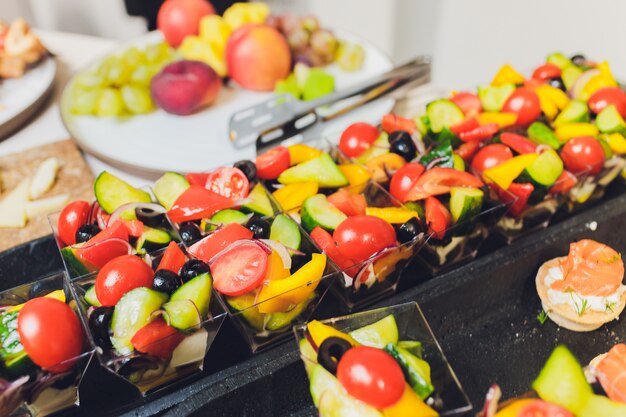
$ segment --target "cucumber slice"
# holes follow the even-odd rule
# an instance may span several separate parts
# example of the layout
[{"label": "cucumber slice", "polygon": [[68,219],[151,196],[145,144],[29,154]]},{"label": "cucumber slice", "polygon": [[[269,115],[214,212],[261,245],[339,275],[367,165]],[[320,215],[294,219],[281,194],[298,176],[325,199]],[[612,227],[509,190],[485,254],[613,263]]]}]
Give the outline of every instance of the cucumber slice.
[{"label": "cucumber slice", "polygon": [[283,214],[278,214],[272,223],[270,230],[270,239],[278,242],[292,249],[298,250],[301,243],[301,237],[300,230],[294,220]]},{"label": "cucumber slice", "polygon": [[428,104],[426,109],[432,132],[437,133],[441,132],[445,128],[459,123],[463,121],[465,117],[463,111],[455,104],[451,101],[446,99],[440,99]]},{"label": "cucumber slice", "polygon": [[553,130],[548,127],[548,126],[541,122],[534,122],[529,126],[527,131],[529,139],[538,144],[544,144],[549,146],[554,149],[558,149],[561,145],[559,140]]},{"label": "cucumber slice", "polygon": [[89,267],[84,265],[76,255],[76,249],[69,246],[67,246],[61,249],[61,254],[65,262],[65,264],[71,277],[76,277],[84,275],[89,273],[93,271]]},{"label": "cucumber slice", "polygon": [[563,69],[569,66],[573,65],[572,61],[560,52],[556,52],[551,54],[547,57],[546,62],[555,65],[561,69]]},{"label": "cucumber slice", "polygon": [[170,326],[183,331],[194,331],[198,329],[201,322],[201,318],[198,309],[192,301],[187,299],[180,299],[167,302],[162,307],[166,314]]},{"label": "cucumber slice", "polygon": [[140,189],[134,187],[106,171],[103,171],[96,179],[94,185],[94,193],[99,204],[109,215],[119,207],[127,203],[139,202],[142,203],[151,203],[152,199],[149,193]]},{"label": "cucumber slice", "polygon": [[318,406],[321,398],[324,393],[330,391],[334,391],[341,392],[345,390],[336,377],[325,369],[322,365],[317,364],[312,368],[310,376],[310,390],[313,401],[316,406]]},{"label": "cucumber slice", "polygon": [[555,128],[564,125],[571,123],[577,123],[581,122],[584,123],[589,121],[589,113],[588,109],[587,104],[581,101],[575,100],[571,100],[568,104],[563,110],[556,118],[553,124]]},{"label": "cucumber slice", "polygon": [[572,90],[576,82],[583,73],[583,70],[576,66],[572,64],[562,69],[561,77],[564,85],[567,91]]},{"label": "cucumber slice", "polygon": [[484,192],[477,188],[456,187],[452,187],[450,191],[450,200],[449,204],[451,213],[455,223],[461,223],[470,220],[480,213],[483,204]]},{"label": "cucumber slice", "polygon": [[403,349],[416,356],[419,358],[423,358],[423,345],[421,342],[417,341],[400,341],[397,343],[397,347]]},{"label": "cucumber slice", "polygon": [[383,417],[383,415],[375,408],[350,396],[343,390],[333,390],[329,389],[324,392],[319,401],[319,415],[325,417]]},{"label": "cucumber slice", "polygon": [[427,362],[413,355],[404,349],[398,348],[391,344],[384,347],[384,351],[391,355],[401,367],[404,373],[406,378],[413,389],[423,400],[427,398],[434,392],[434,388],[430,380],[430,367]]},{"label": "cucumber slice", "polygon": [[526,168],[525,173],[530,177],[532,181],[542,186],[549,187],[555,183],[563,171],[563,163],[556,151],[551,149],[543,152]]},{"label": "cucumber slice", "polygon": [[313,292],[308,299],[296,305],[290,311],[286,312],[277,312],[266,315],[265,322],[265,329],[267,330],[274,331],[279,330],[291,325],[294,319],[296,319],[306,308],[309,304],[316,296]]},{"label": "cucumber slice", "polygon": [[478,95],[484,111],[491,112],[499,112],[508,98],[512,95],[516,88],[514,84],[504,84],[500,86],[494,86],[490,85],[478,87]]},{"label": "cucumber slice", "polygon": [[260,313],[257,308],[250,308],[256,303],[256,297],[254,293],[250,293],[239,296],[233,297],[225,297],[227,304],[234,310],[239,313],[250,326],[259,331],[264,331],[264,319],[265,315]]},{"label": "cucumber slice", "polygon": [[250,216],[238,210],[230,209],[225,209],[218,212],[211,217],[211,223],[225,225],[233,223],[244,224],[249,220]]},{"label": "cucumber slice", "polygon": [[281,173],[277,180],[282,184],[290,184],[302,182],[317,182],[320,187],[341,187],[349,184],[348,180],[341,171],[328,153],[324,153],[319,156],[290,168]]},{"label": "cucumber slice", "polygon": [[301,357],[302,357],[312,362],[316,362],[317,360],[317,353],[307,338],[302,338],[299,342],[299,349]]},{"label": "cucumber slice", "polygon": [[381,349],[389,344],[394,345],[398,344],[398,329],[397,324],[393,315],[390,315],[376,322],[353,331],[348,334],[358,342],[363,345]]},{"label": "cucumber slice", "polygon": [[111,341],[116,351],[121,355],[125,355],[130,354],[133,350],[131,340],[135,333],[144,326],[149,323],[152,313],[159,309],[163,303],[167,301],[167,295],[145,287],[139,287],[128,292],[119,300],[114,309],[111,321],[111,326],[112,334]]},{"label": "cucumber slice", "polygon": [[425,114],[420,117],[415,118],[416,126],[417,129],[419,133],[423,136],[427,134],[430,129],[430,121],[427,115]]},{"label": "cucumber slice", "polygon": [[242,205],[242,208],[251,212],[257,213],[263,216],[268,216],[274,214],[274,210],[270,200],[268,194],[265,189],[261,183],[257,183],[252,189],[249,193],[247,198],[253,200],[249,202]]},{"label": "cucumber slice", "polygon": [[178,288],[172,295],[170,301],[185,300],[189,300],[194,303],[202,319],[207,317],[211,297],[212,285],[212,279],[208,272],[195,277]]},{"label": "cucumber slice", "polygon": [[376,157],[384,154],[389,152],[389,146],[388,136],[387,132],[382,131],[379,136],[372,144],[368,149],[356,158],[356,162],[364,164],[370,160]]},{"label": "cucumber slice", "polygon": [[577,417],[621,417],[626,416],[626,404],[610,400],[609,398],[601,395],[591,395],[588,399],[584,408],[577,413]]},{"label": "cucumber slice", "polygon": [[172,238],[168,232],[162,230],[144,226],[144,231],[137,241],[136,246],[136,251],[141,254],[152,252],[163,248],[168,245]]},{"label": "cucumber slice", "polygon": [[605,133],[619,133],[623,132],[626,128],[626,124],[617,109],[615,105],[609,105],[602,110],[596,117],[596,124],[600,132]]},{"label": "cucumber slice", "polygon": [[170,210],[170,209],[176,200],[190,185],[183,175],[173,172],[167,172],[156,181],[153,187],[153,192],[157,200],[166,210]]},{"label": "cucumber slice", "polygon": [[9,378],[16,378],[33,373],[37,368],[36,366],[28,356],[26,352],[23,351],[17,355],[7,358],[4,364],[4,370]]},{"label": "cucumber slice", "polygon": [[91,305],[92,306],[99,307],[102,305],[97,298],[95,290],[95,285],[93,285],[89,287],[85,293],[84,297],[85,301]]},{"label": "cucumber slice", "polygon": [[330,203],[327,200],[325,195],[321,194],[315,194],[317,195],[307,198],[304,202],[301,211],[301,225],[310,233],[317,225],[331,232],[342,222],[347,219],[346,215]]},{"label": "cucumber slice", "polygon": [[453,167],[455,169],[461,171],[465,171],[466,166],[465,165],[465,161],[456,153],[452,155]]}]

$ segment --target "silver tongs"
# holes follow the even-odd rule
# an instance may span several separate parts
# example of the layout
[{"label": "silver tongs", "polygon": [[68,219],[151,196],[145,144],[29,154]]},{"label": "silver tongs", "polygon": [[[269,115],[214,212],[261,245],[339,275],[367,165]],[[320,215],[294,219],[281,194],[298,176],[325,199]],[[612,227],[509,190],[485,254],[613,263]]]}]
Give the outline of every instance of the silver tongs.
[{"label": "silver tongs", "polygon": [[230,118],[229,131],[230,140],[239,148],[248,146],[256,142],[257,150],[277,144],[300,134],[317,124],[337,118],[360,106],[395,92],[397,93],[429,82],[431,66],[430,57],[422,56],[414,59],[383,74],[359,84],[312,101],[303,102],[288,94],[277,96],[270,100],[234,113]]}]

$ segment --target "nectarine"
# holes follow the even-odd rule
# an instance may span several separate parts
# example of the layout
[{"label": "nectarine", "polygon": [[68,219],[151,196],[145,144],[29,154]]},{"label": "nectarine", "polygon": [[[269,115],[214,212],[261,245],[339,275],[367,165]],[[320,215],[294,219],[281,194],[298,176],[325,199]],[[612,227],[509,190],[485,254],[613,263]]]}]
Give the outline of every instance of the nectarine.
[{"label": "nectarine", "polygon": [[197,35],[199,30],[199,23],[202,17],[211,14],[216,14],[212,4],[206,0],[166,0],[160,8],[157,17],[157,28],[163,33],[166,40],[171,46],[177,47],[187,35]]}]

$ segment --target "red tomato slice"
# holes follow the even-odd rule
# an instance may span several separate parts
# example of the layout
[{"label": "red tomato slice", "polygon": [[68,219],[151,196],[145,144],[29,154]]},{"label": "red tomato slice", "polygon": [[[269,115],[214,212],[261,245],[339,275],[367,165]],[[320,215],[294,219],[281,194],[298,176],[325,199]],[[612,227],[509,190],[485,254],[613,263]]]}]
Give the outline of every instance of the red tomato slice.
[{"label": "red tomato slice", "polygon": [[454,152],[460,156],[466,162],[470,160],[474,155],[479,148],[482,142],[476,141],[471,141],[473,142],[468,142],[460,144],[460,145]]},{"label": "red tomato slice", "polygon": [[121,222],[114,222],[116,223],[100,232],[91,239],[79,247],[74,248],[74,255],[84,264],[93,270],[101,268],[112,259],[123,255],[127,255],[129,250],[129,246],[128,242],[129,236],[127,227]]},{"label": "red tomato slice", "polygon": [[554,404],[549,403],[541,400],[536,400],[527,405],[520,410],[516,417],[575,417],[572,413],[566,409]]},{"label": "red tomato slice", "polygon": [[450,127],[451,132],[458,136],[463,132],[468,132],[480,127],[478,120],[474,117],[470,117],[459,123]]},{"label": "red tomato slice", "polygon": [[416,125],[415,121],[407,118],[402,117],[392,113],[384,115],[381,122],[383,130],[390,134],[396,131],[407,131],[410,135],[414,133],[416,129]]},{"label": "red tomato slice", "polygon": [[532,74],[532,78],[536,80],[545,81],[554,78],[561,77],[561,69],[557,66],[553,64],[547,63],[536,68]]},{"label": "red tomato slice", "polygon": [[104,306],[114,306],[123,295],[135,288],[144,287],[150,288],[153,284],[154,273],[148,264],[142,259],[134,255],[124,255],[115,258],[102,267],[97,275],[95,283],[95,290],[97,298]]},{"label": "red tomato slice", "polygon": [[501,142],[509,147],[519,154],[535,153],[537,144],[525,137],[520,135],[508,132],[503,132],[500,136]]},{"label": "red tomato slice", "polygon": [[564,170],[550,190],[550,193],[555,194],[564,194],[570,191],[578,182],[578,180],[575,175],[568,171]]},{"label": "red tomato slice", "polygon": [[352,124],[345,129],[340,138],[339,147],[344,154],[349,157],[357,157],[364,153],[380,135],[378,128],[367,123],[358,122]]},{"label": "red tomato slice", "polygon": [[158,265],[157,270],[165,269],[178,274],[180,270],[186,261],[186,255],[180,248],[176,242],[172,241],[169,244]]},{"label": "red tomato slice", "polygon": [[257,176],[262,179],[272,180],[277,178],[284,171],[290,167],[290,158],[288,149],[283,146],[278,146],[256,157]]},{"label": "red tomato slice", "polygon": [[405,196],[411,189],[420,176],[424,173],[425,167],[418,163],[407,163],[396,172],[392,177],[390,184],[390,193],[400,201],[405,202]]},{"label": "red tomato slice", "polygon": [[210,265],[211,273],[213,277],[215,289],[226,296],[237,296],[245,294],[259,287],[263,282],[266,272],[268,261],[268,255],[259,245],[252,241],[242,241],[231,245],[220,253]]},{"label": "red tomato slice", "polygon": [[186,336],[169,325],[161,318],[157,318],[138,330],[132,338],[131,342],[135,349],[140,352],[166,360],[171,359],[172,353],[178,345]]},{"label": "red tomato slice", "polygon": [[352,277],[356,276],[359,268],[350,268],[357,264],[357,262],[343,256],[338,249],[335,241],[330,233],[317,225],[312,231],[310,235],[313,240],[326,255],[345,273]]},{"label": "red tomato slice", "polygon": [[458,106],[462,110],[466,117],[472,117],[477,115],[482,112],[482,105],[479,98],[476,94],[468,92],[458,92],[449,99]]},{"label": "red tomato slice", "polygon": [[167,214],[172,222],[179,223],[191,220],[197,220],[210,217],[219,210],[232,207],[235,202],[231,199],[223,196],[205,188],[202,186],[192,185],[183,192],[176,200]]},{"label": "red tomato slice", "polygon": [[128,230],[129,235],[133,237],[139,237],[143,234],[144,230],[144,226],[142,222],[138,220],[129,220],[119,219],[118,221],[122,222],[124,225]]},{"label": "red tomato slice", "polygon": [[457,170],[453,168],[436,167],[426,171],[415,183],[405,196],[404,201],[414,201],[424,199],[431,196],[449,193],[451,187],[457,186],[462,187],[468,187],[479,188],[484,185],[480,179],[467,172]]},{"label": "red tomato slice", "polygon": [[207,177],[209,176],[209,173],[187,173],[185,176],[186,180],[188,181],[190,185],[197,185],[202,186],[204,187],[207,181]]},{"label": "red tomato slice", "polygon": [[522,215],[526,208],[529,199],[534,190],[534,186],[530,183],[512,183],[506,191],[503,190],[495,185],[493,186],[500,200],[506,203],[512,203],[509,211],[513,216],[518,217]]},{"label": "red tomato slice", "polygon": [[450,226],[452,222],[452,217],[450,212],[436,197],[428,197],[425,201],[425,219],[429,229],[429,231],[436,239],[440,240],[444,238],[447,230]]},{"label": "red tomato slice", "polygon": [[245,174],[238,168],[221,167],[208,174],[205,187],[210,190],[227,198],[235,200],[245,198],[248,194],[250,186],[249,182]]},{"label": "red tomato slice", "polygon": [[495,123],[488,123],[490,124],[481,125],[471,130],[462,132],[459,133],[459,137],[462,141],[466,142],[477,141],[484,141],[492,138],[499,130],[499,125]]},{"label": "red tomato slice", "polygon": [[207,263],[211,261],[214,256],[237,240],[248,240],[253,238],[253,232],[245,227],[237,223],[231,223],[211,233],[201,240],[193,244],[189,249],[189,253],[201,260]]},{"label": "red tomato slice", "polygon": [[58,234],[62,242],[66,245],[72,245],[76,243],[76,231],[82,226],[87,223],[90,211],[90,204],[85,201],[79,200],[70,203],[64,207],[59,216],[57,224]]},{"label": "red tomato slice", "polygon": [[327,197],[328,202],[348,216],[352,216],[360,214],[365,214],[365,210],[367,206],[367,202],[365,198],[362,194],[358,194],[352,193],[345,189],[341,189]]}]

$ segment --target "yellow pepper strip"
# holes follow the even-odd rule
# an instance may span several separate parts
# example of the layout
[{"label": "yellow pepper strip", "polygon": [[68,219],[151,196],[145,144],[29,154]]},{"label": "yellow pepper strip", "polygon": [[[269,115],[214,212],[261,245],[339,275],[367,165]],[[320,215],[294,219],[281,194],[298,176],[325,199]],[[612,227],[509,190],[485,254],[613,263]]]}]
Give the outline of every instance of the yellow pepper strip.
[{"label": "yellow pepper strip", "polygon": [[[53,298],[65,303],[66,299],[65,294],[63,290],[56,290],[44,296],[47,298]],[[11,307],[7,309],[7,312],[11,312],[20,311],[26,303],[21,303],[23,304],[16,305]]]},{"label": "yellow pepper strip", "polygon": [[554,120],[554,119],[558,114],[559,110],[556,105],[545,92],[537,88],[535,91],[539,99],[540,105],[541,110],[546,117],[550,120]]},{"label": "yellow pepper strip", "polygon": [[614,153],[619,154],[626,154],[626,138],[622,134],[618,133],[612,133],[610,134],[601,135],[601,139],[603,139],[609,146]]},{"label": "yellow pepper strip", "polygon": [[605,87],[611,87],[618,86],[612,75],[608,75],[602,71],[601,73],[594,76],[585,84],[582,90],[577,98],[584,101],[588,101],[592,94],[598,90]]},{"label": "yellow pepper strip", "polygon": [[261,289],[258,299],[260,313],[286,312],[292,306],[300,303],[307,299],[315,290],[324,274],[326,263],[326,255],[313,253],[311,260],[290,276],[281,280],[275,280],[271,281]]},{"label": "yellow pepper strip", "polygon": [[330,337],[337,337],[345,340],[349,342],[354,346],[359,346],[360,344],[348,334],[340,331],[331,326],[322,323],[316,320],[313,320],[307,324],[307,331],[313,342],[318,348],[323,342],[323,341]]},{"label": "yellow pepper strip", "polygon": [[402,397],[393,405],[382,410],[383,416],[386,417],[437,417],[439,414],[425,403],[413,390],[407,383],[406,385]]},{"label": "yellow pepper strip", "polygon": [[492,80],[491,85],[496,86],[500,86],[504,84],[519,84],[524,82],[525,78],[509,64],[506,64],[501,67]]},{"label": "yellow pepper strip", "polygon": [[483,176],[485,180],[496,183],[501,188],[505,190],[508,189],[512,182],[531,164],[535,161],[539,154],[531,153],[533,154],[527,154],[516,156],[494,167],[488,169],[483,172]]},{"label": "yellow pepper strip", "polygon": [[288,150],[290,158],[290,164],[291,166],[299,164],[315,158],[321,155],[323,151],[304,144],[295,144],[288,147]]},{"label": "yellow pepper strip", "polygon": [[358,164],[344,164],[338,166],[340,170],[344,175],[348,179],[350,186],[360,185],[366,183],[371,177],[369,171],[364,167]]},{"label": "yellow pepper strip", "polygon": [[419,218],[417,211],[399,207],[387,207],[383,208],[375,207],[366,207],[365,212],[366,215],[377,217],[389,223],[394,224],[400,224],[404,223],[410,219],[414,217]]},{"label": "yellow pepper strip", "polygon": [[278,253],[273,250],[268,258],[268,264],[266,274],[266,281],[282,280],[290,276],[290,270],[284,267],[282,259]]},{"label": "yellow pepper strip", "polygon": [[545,92],[546,94],[559,109],[562,110],[569,104],[570,100],[566,93],[560,89],[546,84],[544,84],[540,86],[539,85],[538,89]]},{"label": "yellow pepper strip", "polygon": [[394,173],[406,164],[405,159],[396,153],[387,153],[375,157],[368,161],[367,160],[366,166],[374,181],[379,182],[383,182],[389,179],[387,173]]},{"label": "yellow pepper strip", "polygon": [[532,403],[538,400],[535,399],[522,399],[514,402],[510,405],[507,406],[503,409],[497,413],[495,417],[517,417],[520,415],[521,411]]},{"label": "yellow pepper strip", "polygon": [[478,114],[477,119],[480,125],[484,125],[494,123],[498,124],[500,128],[503,128],[511,126],[515,124],[517,120],[517,114],[513,113],[509,113],[503,112],[504,113],[496,112],[485,112]]},{"label": "yellow pepper strip", "polygon": [[590,123],[568,123],[570,124],[561,125],[555,129],[555,133],[559,140],[563,143],[567,141],[572,138],[582,136],[597,136],[599,133],[598,128],[594,125]]},{"label": "yellow pepper strip", "polygon": [[298,208],[303,204],[304,200],[318,193],[318,186],[317,182],[304,182],[302,183],[296,183],[287,185],[273,192],[273,196],[285,212],[286,211],[290,211]]},{"label": "yellow pepper strip", "polygon": [[597,68],[601,73],[607,81],[611,82],[615,87],[618,84],[615,79],[609,64],[606,60],[598,64]]}]

